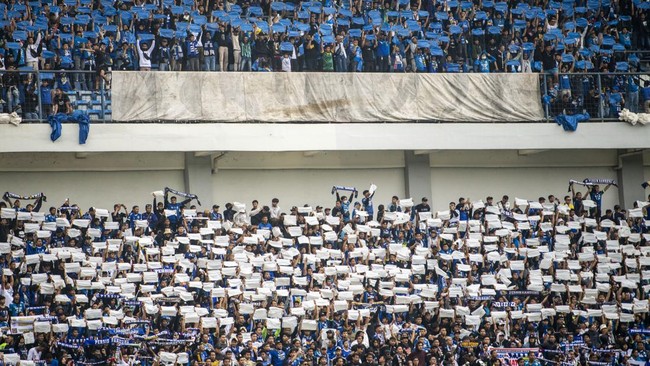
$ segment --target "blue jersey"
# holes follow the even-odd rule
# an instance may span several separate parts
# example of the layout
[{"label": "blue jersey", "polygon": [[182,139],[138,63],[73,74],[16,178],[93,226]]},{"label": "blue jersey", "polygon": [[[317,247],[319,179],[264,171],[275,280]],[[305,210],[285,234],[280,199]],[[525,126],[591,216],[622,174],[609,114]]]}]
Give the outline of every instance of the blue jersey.
[{"label": "blue jersey", "polygon": [[374,212],[374,210],[373,203],[372,198],[373,200],[374,192],[373,194],[366,198],[367,197],[362,198],[362,204],[365,210],[372,219]]},{"label": "blue jersey", "polygon": [[27,244],[26,247],[26,254],[29,255],[38,254],[42,254],[46,252],[46,248],[45,246],[41,246],[39,247],[32,244]]},{"label": "blue jersey", "polygon": [[600,210],[602,201],[603,193],[605,192],[601,191],[595,192],[596,191],[591,191],[590,194],[590,198],[596,203],[598,208],[599,208]]},{"label": "blue jersey", "polygon": [[157,216],[154,212],[148,213],[145,212],[145,213],[141,215],[141,219],[143,220],[147,220],[149,228],[151,228],[153,229],[156,225],[158,221],[158,217]]},{"label": "blue jersey", "polygon": [[386,41],[379,41],[377,51],[377,55],[380,57],[387,57],[390,53],[390,46],[388,42]]},{"label": "blue jersey", "polygon": [[41,87],[41,100],[42,104],[48,105],[52,105],[51,87],[43,85]]},{"label": "blue jersey", "polygon": [[476,63],[478,72],[483,73],[489,73],[490,71],[490,62],[487,58],[485,59],[477,60]]},{"label": "blue jersey", "polygon": [[134,229],[136,221],[141,220],[142,220],[142,214],[138,213],[131,212],[128,217],[129,224],[129,228]]},{"label": "blue jersey", "polygon": [[273,349],[269,351],[269,353],[271,357],[271,364],[274,366],[282,366],[284,365],[284,361],[286,358],[286,354],[283,350],[279,350]]},{"label": "blue jersey", "polygon": [[345,220],[349,220],[350,214],[350,208],[349,210],[350,205],[350,201],[349,200],[344,202],[342,201],[341,203],[343,216]]},{"label": "blue jersey", "polygon": [[171,223],[176,223],[178,219],[178,216],[180,216],[180,210],[182,206],[182,204],[178,203],[171,203],[171,202],[166,205],[165,210],[170,210],[176,212],[172,215],[167,216]]},{"label": "blue jersey", "polygon": [[560,78],[559,82],[560,84],[560,89],[564,90],[568,90],[571,89],[569,76],[567,75],[561,75]]}]

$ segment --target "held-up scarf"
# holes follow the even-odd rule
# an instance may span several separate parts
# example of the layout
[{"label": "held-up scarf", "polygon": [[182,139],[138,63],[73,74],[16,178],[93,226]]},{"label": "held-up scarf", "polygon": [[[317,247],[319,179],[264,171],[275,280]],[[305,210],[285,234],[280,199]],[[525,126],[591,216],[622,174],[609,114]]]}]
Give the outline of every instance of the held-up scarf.
[{"label": "held-up scarf", "polygon": [[8,198],[15,199],[28,200],[43,199],[43,201],[46,201],[46,197],[43,192],[35,194],[25,196],[10,192],[5,192],[3,196],[4,199],[10,199]]},{"label": "held-up scarf", "polygon": [[165,193],[169,192],[177,196],[193,199],[195,199],[200,206],[201,204],[196,194],[194,194],[182,192],[172,189],[168,187],[165,187]]},{"label": "held-up scarf", "polygon": [[631,334],[650,334],[650,329],[630,329],[629,332]]},{"label": "held-up scarf", "polygon": [[358,194],[358,192],[356,188],[354,187],[342,186],[334,185],[332,188],[331,194],[333,194],[338,191],[347,191],[352,192],[351,195],[351,199],[353,198],[357,198]]},{"label": "held-up scarf", "polygon": [[618,187],[616,180],[610,179],[589,178],[585,178],[583,181],[571,180],[569,182],[568,192],[572,191],[571,190],[571,185],[573,184],[577,184],[585,186],[606,185],[613,185],[617,187]]}]

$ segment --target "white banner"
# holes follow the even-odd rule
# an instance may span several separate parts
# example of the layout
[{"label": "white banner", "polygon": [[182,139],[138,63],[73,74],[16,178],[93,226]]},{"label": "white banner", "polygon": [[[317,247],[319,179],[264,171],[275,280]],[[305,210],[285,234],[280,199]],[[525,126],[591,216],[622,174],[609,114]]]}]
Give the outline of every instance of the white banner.
[{"label": "white banner", "polygon": [[121,122],[160,121],[247,122],[401,122],[424,121],[474,122],[530,122],[543,120],[538,74],[464,74],[290,73],[236,73],[186,72],[116,72],[112,73],[113,81],[112,100],[113,120]]}]

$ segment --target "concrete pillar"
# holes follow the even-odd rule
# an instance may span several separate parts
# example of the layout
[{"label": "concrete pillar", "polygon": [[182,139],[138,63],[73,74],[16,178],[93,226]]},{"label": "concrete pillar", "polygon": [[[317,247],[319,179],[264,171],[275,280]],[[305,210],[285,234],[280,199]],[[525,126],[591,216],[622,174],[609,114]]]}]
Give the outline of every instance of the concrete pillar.
[{"label": "concrete pillar", "polygon": [[405,171],[404,175],[405,183],[405,189],[406,197],[410,197],[413,198],[414,203],[419,204],[422,197],[426,197],[431,199],[432,190],[431,183],[431,172],[428,152],[422,152],[416,155],[414,151],[404,151],[405,165]]},{"label": "concrete pillar", "polygon": [[647,180],[644,178],[643,151],[631,153],[619,152],[619,163],[617,176],[619,187],[619,202],[624,209],[632,209],[633,205],[636,200],[644,200],[646,197],[645,192],[641,184],[643,182]]},{"label": "concrete pillar", "polygon": [[195,156],[194,152],[189,152],[185,154],[185,159],[184,180],[186,192],[196,194],[201,202],[201,209],[210,209],[214,201],[212,185],[212,165],[211,156]]}]

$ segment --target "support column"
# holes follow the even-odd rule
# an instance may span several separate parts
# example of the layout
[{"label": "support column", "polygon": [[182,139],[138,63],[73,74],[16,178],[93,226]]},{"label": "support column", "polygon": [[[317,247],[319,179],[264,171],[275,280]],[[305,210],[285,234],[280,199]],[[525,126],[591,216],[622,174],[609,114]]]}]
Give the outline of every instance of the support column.
[{"label": "support column", "polygon": [[214,201],[212,185],[212,165],[211,156],[197,156],[192,152],[187,152],[185,155],[185,159],[184,180],[186,192],[192,193],[197,195],[202,204],[201,209],[210,209]]},{"label": "support column", "polygon": [[405,172],[404,176],[405,182],[405,189],[406,197],[411,197],[416,204],[420,203],[421,198],[424,197],[431,199],[431,195],[432,191],[431,186],[431,172],[428,152],[420,152],[417,154],[413,151],[404,151],[405,167]]},{"label": "support column", "polygon": [[644,189],[640,184],[646,180],[644,177],[643,156],[643,151],[628,153],[621,151],[619,154],[619,163],[617,175],[619,186],[619,202],[624,209],[632,209],[633,205],[636,200],[642,200],[646,197]]}]

